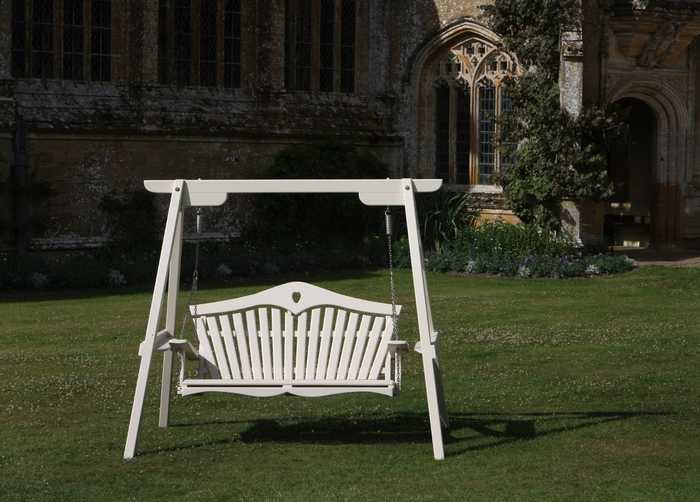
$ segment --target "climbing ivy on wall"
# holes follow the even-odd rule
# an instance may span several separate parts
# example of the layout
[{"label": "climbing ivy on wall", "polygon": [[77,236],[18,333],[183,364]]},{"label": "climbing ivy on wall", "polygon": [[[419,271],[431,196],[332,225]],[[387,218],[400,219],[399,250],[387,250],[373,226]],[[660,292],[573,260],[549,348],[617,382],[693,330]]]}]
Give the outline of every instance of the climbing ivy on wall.
[{"label": "climbing ivy on wall", "polygon": [[501,119],[502,149],[514,158],[513,165],[499,177],[509,206],[523,221],[534,223],[545,229],[560,231],[561,200],[602,199],[611,195],[611,186],[607,176],[607,149],[612,139],[622,132],[622,124],[611,111],[596,107],[585,107],[576,118],[561,108],[559,90],[560,32],[576,30],[580,20],[579,0],[495,0],[494,4],[482,8],[484,19],[491,29],[502,36],[504,48],[517,56],[523,69],[523,75],[512,78],[506,83],[511,97],[512,111]]}]

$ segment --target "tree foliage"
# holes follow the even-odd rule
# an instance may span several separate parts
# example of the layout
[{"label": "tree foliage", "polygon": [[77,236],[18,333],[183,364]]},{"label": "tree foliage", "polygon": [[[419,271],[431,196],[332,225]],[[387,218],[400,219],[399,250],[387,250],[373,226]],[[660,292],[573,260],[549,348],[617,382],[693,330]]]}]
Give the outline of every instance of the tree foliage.
[{"label": "tree foliage", "polygon": [[504,48],[517,56],[523,69],[523,74],[506,82],[512,105],[511,111],[499,119],[502,133],[502,150],[513,158],[513,165],[499,176],[509,206],[523,221],[535,223],[545,230],[560,230],[561,201],[567,199],[599,199],[608,197],[612,192],[607,175],[607,153],[610,140],[620,132],[622,125],[612,112],[598,107],[585,107],[578,116],[573,116],[561,108],[559,90],[560,32],[576,30],[581,16],[577,0],[496,0],[494,4],[483,7],[483,17],[492,30],[502,35]]}]

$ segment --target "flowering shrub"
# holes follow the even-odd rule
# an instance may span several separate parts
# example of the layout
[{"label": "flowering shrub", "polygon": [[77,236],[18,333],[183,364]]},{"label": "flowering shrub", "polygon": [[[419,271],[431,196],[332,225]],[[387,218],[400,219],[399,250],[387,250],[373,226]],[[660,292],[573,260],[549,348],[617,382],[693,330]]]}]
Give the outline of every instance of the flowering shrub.
[{"label": "flowering shrub", "polygon": [[[476,227],[470,227],[461,231],[454,241],[444,246],[441,252],[430,253],[425,260],[428,270],[439,272],[457,272],[473,274],[493,274],[526,278],[542,277],[565,278],[619,273],[630,270],[634,267],[634,262],[625,256],[600,254],[596,255],[585,255],[569,240],[540,230],[533,225],[510,225],[502,223],[490,223]],[[394,263],[398,267],[407,267],[410,263],[407,253],[407,247],[402,243],[396,246]]]}]

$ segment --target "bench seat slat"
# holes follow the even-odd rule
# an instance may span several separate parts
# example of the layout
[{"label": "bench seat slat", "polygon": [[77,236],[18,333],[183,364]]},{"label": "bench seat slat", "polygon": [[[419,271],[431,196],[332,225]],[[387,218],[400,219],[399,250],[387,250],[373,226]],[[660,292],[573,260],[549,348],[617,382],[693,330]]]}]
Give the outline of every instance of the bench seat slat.
[{"label": "bench seat slat", "polygon": [[325,378],[330,380],[334,380],[336,376],[342,343],[344,338],[347,313],[344,309],[337,309],[335,324],[331,344],[330,355],[327,367]]},{"label": "bench seat slat", "polygon": [[308,342],[305,378],[308,379],[313,379],[315,375],[317,364],[317,357],[321,308],[316,308],[312,310],[311,319],[308,335]]},{"label": "bench seat slat", "polygon": [[251,309],[251,310],[246,311],[246,321],[247,335],[251,358],[251,369],[254,380],[262,378],[262,366],[259,347],[257,325],[255,317],[255,310]]},{"label": "bench seat slat", "polygon": [[217,367],[221,375],[221,378],[231,378],[231,374],[230,372],[226,354],[223,347],[222,338],[218,328],[216,317],[206,317],[206,323],[208,328],[209,334],[214,350],[214,354],[216,358]]},{"label": "bench seat slat", "polygon": [[237,352],[233,338],[233,334],[228,314],[225,314],[218,317],[221,325],[222,334],[228,358],[229,366],[233,379],[239,379],[242,377],[238,360]]},{"label": "bench seat slat", "polygon": [[263,377],[266,379],[270,379],[274,378],[273,372],[271,352],[270,341],[270,335],[268,309],[263,307],[258,309],[260,336],[261,353],[263,368]]},{"label": "bench seat slat", "polygon": [[336,380],[345,380],[353,347],[355,341],[359,316],[356,312],[351,312],[348,323],[345,331],[341,355],[336,376]]},{"label": "bench seat slat", "polygon": [[234,327],[234,335],[238,345],[238,350],[241,366],[241,371],[243,378],[249,379],[252,378],[252,374],[246,333],[244,327],[242,314],[238,312],[232,315]]},{"label": "bench seat slat", "polygon": [[325,377],[329,355],[330,346],[332,334],[333,322],[335,315],[335,309],[331,307],[325,308],[323,327],[321,333],[321,340],[316,371],[316,378],[321,379]]}]

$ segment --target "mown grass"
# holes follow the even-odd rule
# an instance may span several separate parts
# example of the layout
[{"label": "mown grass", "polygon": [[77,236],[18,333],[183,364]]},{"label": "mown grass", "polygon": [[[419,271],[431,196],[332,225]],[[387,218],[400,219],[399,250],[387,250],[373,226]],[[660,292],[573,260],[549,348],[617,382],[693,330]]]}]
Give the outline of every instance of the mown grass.
[{"label": "mown grass", "polygon": [[[171,428],[156,428],[159,363],[152,373],[138,457],[127,464],[121,458],[138,363],[136,351],[144,330],[149,293],[15,293],[0,302],[3,335],[0,350],[0,500],[697,500],[700,496],[699,306],[700,270],[650,268],[615,277],[558,281],[429,275],[436,326],[442,331],[441,350],[447,400],[452,419],[445,462],[432,461],[419,359],[413,352],[405,363],[404,390],[398,398],[354,395],[317,399],[284,398],[258,399],[215,395],[173,399]],[[316,283],[348,294],[386,301],[386,276],[380,272],[342,276],[324,276]],[[400,301],[407,307],[402,320],[402,338],[416,341],[410,274],[399,273]],[[199,300],[221,299],[260,290],[263,284],[201,291]]]}]

